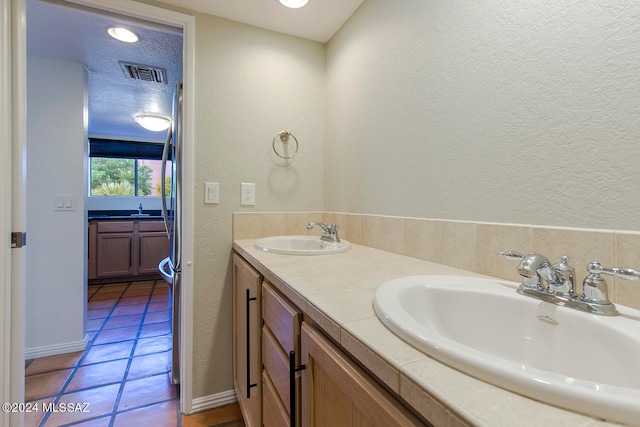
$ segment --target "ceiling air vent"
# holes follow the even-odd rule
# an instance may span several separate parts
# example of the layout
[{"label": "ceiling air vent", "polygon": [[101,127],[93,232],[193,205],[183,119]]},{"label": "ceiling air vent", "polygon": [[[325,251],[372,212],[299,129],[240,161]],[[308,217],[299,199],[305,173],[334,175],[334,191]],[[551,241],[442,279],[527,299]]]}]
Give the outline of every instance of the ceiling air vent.
[{"label": "ceiling air vent", "polygon": [[167,74],[166,69],[158,67],[154,67],[147,65],[118,61],[124,73],[125,77],[138,80],[167,84]]}]

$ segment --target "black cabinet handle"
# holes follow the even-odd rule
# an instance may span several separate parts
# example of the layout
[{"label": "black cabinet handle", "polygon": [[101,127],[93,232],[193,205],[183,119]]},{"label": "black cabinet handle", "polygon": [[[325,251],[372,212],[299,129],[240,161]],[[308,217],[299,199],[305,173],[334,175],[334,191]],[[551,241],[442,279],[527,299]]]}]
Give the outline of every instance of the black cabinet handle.
[{"label": "black cabinet handle", "polygon": [[250,302],[256,300],[256,297],[250,298],[250,290],[246,288],[246,348],[247,350],[246,365],[247,399],[251,398],[251,388],[257,386],[257,384],[251,384],[250,376],[251,374],[251,350],[250,327]]},{"label": "black cabinet handle", "polygon": [[295,427],[296,417],[296,406],[295,383],[295,373],[299,371],[303,370],[307,367],[304,364],[296,366],[295,361],[295,351],[289,351],[289,375],[290,397],[290,427]]}]

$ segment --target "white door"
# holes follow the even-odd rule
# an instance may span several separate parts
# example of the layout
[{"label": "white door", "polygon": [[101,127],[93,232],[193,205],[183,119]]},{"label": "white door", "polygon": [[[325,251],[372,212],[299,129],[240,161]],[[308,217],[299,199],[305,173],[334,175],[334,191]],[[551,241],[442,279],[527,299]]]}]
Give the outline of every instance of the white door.
[{"label": "white door", "polygon": [[[0,227],[4,241],[0,247],[0,329],[1,340],[0,359],[0,403],[18,403],[24,401],[24,307],[23,292],[24,262],[24,248],[12,248],[10,236],[12,231],[24,231],[24,196],[22,190],[24,188],[25,110],[26,47],[24,21],[25,12],[24,0],[0,0],[0,100],[0,149],[3,154],[0,166]],[[0,426],[23,426],[22,414],[18,412],[5,412],[4,406],[0,416]]]}]

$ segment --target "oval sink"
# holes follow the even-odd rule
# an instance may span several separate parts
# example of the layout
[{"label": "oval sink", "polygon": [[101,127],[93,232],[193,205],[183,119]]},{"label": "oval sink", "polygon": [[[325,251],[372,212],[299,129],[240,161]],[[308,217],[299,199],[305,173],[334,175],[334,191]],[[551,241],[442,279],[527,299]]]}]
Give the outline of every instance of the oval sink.
[{"label": "oval sink", "polygon": [[349,242],[343,239],[338,243],[333,243],[322,241],[318,236],[274,236],[256,240],[255,247],[266,252],[293,255],[320,255],[344,252],[350,249],[351,245]]},{"label": "oval sink", "polygon": [[379,287],[374,298],[374,309],[381,321],[399,337],[431,357],[484,381],[550,404],[605,419],[637,425],[640,419],[640,311],[618,305],[621,315],[613,317],[598,316],[551,304],[517,294],[517,284],[513,282],[457,276],[415,276],[392,280]]}]

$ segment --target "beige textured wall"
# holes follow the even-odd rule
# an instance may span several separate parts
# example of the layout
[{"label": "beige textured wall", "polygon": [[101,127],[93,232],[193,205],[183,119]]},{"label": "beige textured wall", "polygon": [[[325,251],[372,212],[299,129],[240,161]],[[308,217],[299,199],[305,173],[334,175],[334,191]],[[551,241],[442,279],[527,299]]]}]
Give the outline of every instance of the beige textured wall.
[{"label": "beige textured wall", "polygon": [[[259,29],[208,15],[198,14],[196,18],[196,91],[195,206],[194,314],[195,318],[194,343],[194,397],[205,396],[233,389],[231,348],[232,340],[232,285],[229,265],[231,253],[232,212],[236,211],[321,209],[323,191],[324,45]],[[283,129],[289,130],[298,138],[300,145],[299,153],[288,167],[280,166],[273,162],[270,152],[272,137]],[[256,207],[240,207],[240,182],[256,182]],[[220,182],[220,204],[204,205],[204,181]]]},{"label": "beige textured wall", "polygon": [[334,211],[557,226],[631,230],[640,230],[640,123],[638,109],[640,99],[640,5],[637,1],[599,0],[474,1],[456,0],[366,0],[328,45],[327,58],[325,208]]}]

